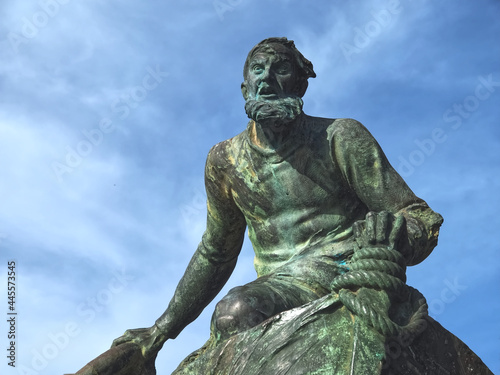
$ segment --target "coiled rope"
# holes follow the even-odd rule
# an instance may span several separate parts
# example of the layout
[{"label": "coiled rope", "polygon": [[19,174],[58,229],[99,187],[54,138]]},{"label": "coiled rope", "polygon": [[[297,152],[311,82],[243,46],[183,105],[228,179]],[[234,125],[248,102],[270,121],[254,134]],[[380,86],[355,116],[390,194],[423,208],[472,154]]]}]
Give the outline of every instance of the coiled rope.
[{"label": "coiled rope", "polygon": [[[397,251],[389,247],[376,246],[356,249],[349,265],[349,271],[335,278],[331,285],[332,292],[338,294],[339,299],[350,312],[361,318],[381,334],[387,337],[401,336],[413,337],[421,332],[425,318],[428,314],[428,306],[423,295],[415,289],[406,284],[406,264],[403,256]],[[417,301],[416,310],[405,325],[399,325],[390,318],[386,312],[380,312],[373,308],[370,303],[362,298],[356,292],[361,288],[367,288],[380,291],[385,291],[394,301]]]}]

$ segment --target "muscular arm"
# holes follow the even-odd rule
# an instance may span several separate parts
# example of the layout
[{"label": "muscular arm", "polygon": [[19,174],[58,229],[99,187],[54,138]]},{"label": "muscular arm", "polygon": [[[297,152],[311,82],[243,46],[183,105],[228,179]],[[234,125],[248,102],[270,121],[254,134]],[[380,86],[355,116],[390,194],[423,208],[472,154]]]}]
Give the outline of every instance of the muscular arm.
[{"label": "muscular arm", "polygon": [[242,245],[246,223],[243,216],[232,199],[230,188],[225,175],[224,166],[225,158],[221,146],[217,145],[210,151],[207,161],[205,172],[205,183],[207,194],[207,228],[198,247],[177,287],[174,295],[166,311],[156,322],[156,326],[170,338],[175,338],[183,328],[197,318],[202,311],[220,291],[233,271]]},{"label": "muscular arm", "polygon": [[127,342],[133,342],[140,346],[146,359],[154,357],[167,339],[174,338],[190,323],[196,319],[203,310],[213,299],[223,287],[234,269],[242,245],[246,223],[242,214],[232,199],[231,190],[226,178],[224,165],[226,160],[222,151],[223,147],[219,144],[213,147],[208,156],[205,172],[205,183],[207,194],[207,228],[198,247],[177,287],[173,297],[167,309],[151,328],[130,330],[113,342],[113,347]]},{"label": "muscular arm", "polygon": [[352,119],[342,119],[336,121],[336,127],[333,132],[332,150],[347,182],[370,211],[376,212],[387,211],[395,215],[402,214],[406,219],[409,249],[404,253],[408,265],[414,265],[419,263],[427,257],[436,245],[440,226],[443,220],[441,216],[430,209],[426,202],[416,196],[390,164],[377,142],[364,126]]}]

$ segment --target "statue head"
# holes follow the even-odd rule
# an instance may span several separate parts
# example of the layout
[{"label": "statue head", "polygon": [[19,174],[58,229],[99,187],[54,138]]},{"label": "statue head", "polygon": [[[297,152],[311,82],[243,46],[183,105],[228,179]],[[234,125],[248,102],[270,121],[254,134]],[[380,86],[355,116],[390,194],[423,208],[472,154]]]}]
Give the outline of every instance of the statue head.
[{"label": "statue head", "polygon": [[293,41],[282,38],[268,38],[257,44],[249,53],[245,63],[243,72],[244,80],[241,86],[242,93],[246,101],[245,109],[249,117],[260,123],[267,122],[276,122],[285,123],[291,121],[301,113],[303,103],[301,98],[305,94],[308,84],[308,78],[316,76],[311,62],[304,57],[296,48]]},{"label": "statue head", "polygon": [[[265,39],[252,48],[248,55],[244,65],[243,73],[244,81],[242,84],[242,92],[246,101],[248,94],[253,94],[249,85],[257,80],[268,79],[272,78],[273,71],[266,72],[263,65],[263,60],[274,57],[275,61],[275,65],[268,68],[275,68],[276,73],[283,75],[285,72],[290,74],[286,82],[293,81],[293,87],[291,87],[291,91],[283,94],[292,94],[301,97],[305,94],[308,84],[308,78],[312,78],[316,77],[312,63],[303,56],[297,49],[293,41],[283,37],[279,38],[274,37]],[[253,73],[268,73],[268,75],[260,78]]]}]

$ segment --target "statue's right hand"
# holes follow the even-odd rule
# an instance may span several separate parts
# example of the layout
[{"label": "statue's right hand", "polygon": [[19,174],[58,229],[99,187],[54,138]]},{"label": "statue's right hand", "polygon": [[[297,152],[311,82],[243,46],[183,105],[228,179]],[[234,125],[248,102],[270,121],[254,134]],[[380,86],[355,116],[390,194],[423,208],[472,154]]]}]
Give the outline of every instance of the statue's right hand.
[{"label": "statue's right hand", "polygon": [[139,329],[131,329],[126,331],[123,335],[118,338],[114,340],[111,347],[113,347],[129,342],[136,342],[137,344],[137,339],[142,336],[147,335],[147,334],[149,330],[148,328],[141,328]]},{"label": "statue's right hand", "polygon": [[149,328],[132,329],[128,330],[121,336],[113,341],[112,346],[113,347],[126,343],[133,343],[138,345],[141,349],[143,355],[146,359],[150,359],[151,357],[156,356],[166,340],[165,336],[155,325]]}]

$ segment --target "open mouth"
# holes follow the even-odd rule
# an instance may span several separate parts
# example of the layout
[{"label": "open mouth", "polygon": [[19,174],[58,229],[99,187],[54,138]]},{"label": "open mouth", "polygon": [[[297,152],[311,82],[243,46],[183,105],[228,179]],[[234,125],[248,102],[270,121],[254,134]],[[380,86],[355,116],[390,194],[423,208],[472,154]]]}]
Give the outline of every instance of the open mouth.
[{"label": "open mouth", "polygon": [[260,93],[259,98],[266,99],[274,99],[278,98],[278,95],[276,94],[261,94]]},{"label": "open mouth", "polygon": [[276,92],[269,86],[266,85],[266,86],[261,87],[258,91],[258,97],[265,98],[263,99],[268,99],[277,98],[278,96]]}]

